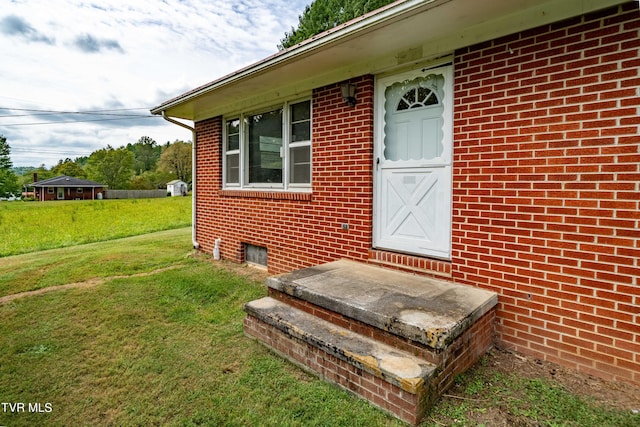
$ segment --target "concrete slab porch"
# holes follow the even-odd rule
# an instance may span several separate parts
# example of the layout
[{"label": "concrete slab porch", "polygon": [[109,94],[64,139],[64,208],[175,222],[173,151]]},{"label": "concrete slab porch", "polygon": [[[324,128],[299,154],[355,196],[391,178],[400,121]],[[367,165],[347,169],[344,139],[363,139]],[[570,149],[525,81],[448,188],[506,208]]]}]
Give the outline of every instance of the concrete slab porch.
[{"label": "concrete slab porch", "polygon": [[266,279],[268,287],[386,331],[421,343],[435,349],[443,349],[456,338],[469,326],[497,304],[497,294],[481,289],[369,265],[348,260],[339,260]]}]

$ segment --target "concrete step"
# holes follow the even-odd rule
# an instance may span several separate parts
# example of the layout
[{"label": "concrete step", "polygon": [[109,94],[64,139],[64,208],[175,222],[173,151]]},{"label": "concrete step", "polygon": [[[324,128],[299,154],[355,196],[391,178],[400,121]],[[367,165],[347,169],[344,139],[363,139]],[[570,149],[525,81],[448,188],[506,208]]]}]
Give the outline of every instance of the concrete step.
[{"label": "concrete step", "polygon": [[423,420],[432,404],[452,385],[455,376],[472,367],[493,343],[496,293],[476,288],[346,260],[341,260],[266,279],[270,296],[245,304],[245,332],[289,360],[331,382],[350,391],[409,423],[416,424]]},{"label": "concrete step", "polygon": [[422,393],[423,388],[428,385],[436,367],[432,364],[418,358],[410,354],[344,328],[335,325],[269,297],[265,297],[245,304],[244,309],[247,313],[265,323],[274,327],[289,336],[309,344],[331,355],[390,383],[395,385],[408,392],[414,394]]},{"label": "concrete step", "polygon": [[422,344],[436,351],[443,351],[466,330],[497,304],[497,293],[445,281],[382,268],[348,260],[341,260],[300,270],[267,279],[267,287],[277,291],[390,333]]}]

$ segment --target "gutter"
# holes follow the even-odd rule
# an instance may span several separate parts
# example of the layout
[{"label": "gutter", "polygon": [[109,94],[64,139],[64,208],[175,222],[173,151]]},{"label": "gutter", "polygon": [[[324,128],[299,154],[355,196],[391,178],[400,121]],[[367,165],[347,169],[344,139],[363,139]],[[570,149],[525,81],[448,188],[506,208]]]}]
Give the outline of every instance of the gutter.
[{"label": "gutter", "polygon": [[165,110],[161,110],[162,118],[171,123],[182,127],[191,131],[192,133],[192,244],[194,249],[199,249],[200,246],[196,239],[196,168],[196,133],[195,128],[174,119],[166,115]]}]

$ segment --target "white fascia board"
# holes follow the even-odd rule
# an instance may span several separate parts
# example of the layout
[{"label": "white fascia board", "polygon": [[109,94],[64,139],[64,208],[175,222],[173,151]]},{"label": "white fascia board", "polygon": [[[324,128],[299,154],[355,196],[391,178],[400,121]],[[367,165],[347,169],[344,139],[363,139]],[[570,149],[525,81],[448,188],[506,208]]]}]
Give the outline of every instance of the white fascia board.
[{"label": "white fascia board", "polygon": [[[455,49],[487,41],[514,33],[620,4],[623,0],[486,0],[437,0],[427,1],[412,0],[393,4],[381,10],[337,27],[252,65],[185,94],[153,109],[151,113],[158,114],[164,110],[168,115],[196,121],[219,115],[278,102],[288,97],[308,95],[312,89],[364,74],[376,74],[402,67],[421,64],[443,55],[451,55]],[[414,29],[407,31],[410,25],[419,26],[418,32]]]}]

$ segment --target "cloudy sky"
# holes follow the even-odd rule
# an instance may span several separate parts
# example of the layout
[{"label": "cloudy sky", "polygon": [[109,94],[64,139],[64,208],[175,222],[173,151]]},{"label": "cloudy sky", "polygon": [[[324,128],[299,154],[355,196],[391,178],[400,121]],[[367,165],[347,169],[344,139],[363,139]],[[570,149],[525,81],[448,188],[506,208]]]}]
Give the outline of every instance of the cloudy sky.
[{"label": "cloudy sky", "polygon": [[160,144],[170,141],[191,139],[190,132],[156,117],[149,117],[149,109],[173,97],[275,53],[283,33],[297,24],[298,17],[311,0],[52,0],[2,0],[0,11],[0,51],[2,55],[0,70],[0,135],[7,137],[14,166],[53,166],[61,159],[82,156],[109,145],[117,147],[136,142],[143,136],[149,136]]}]

